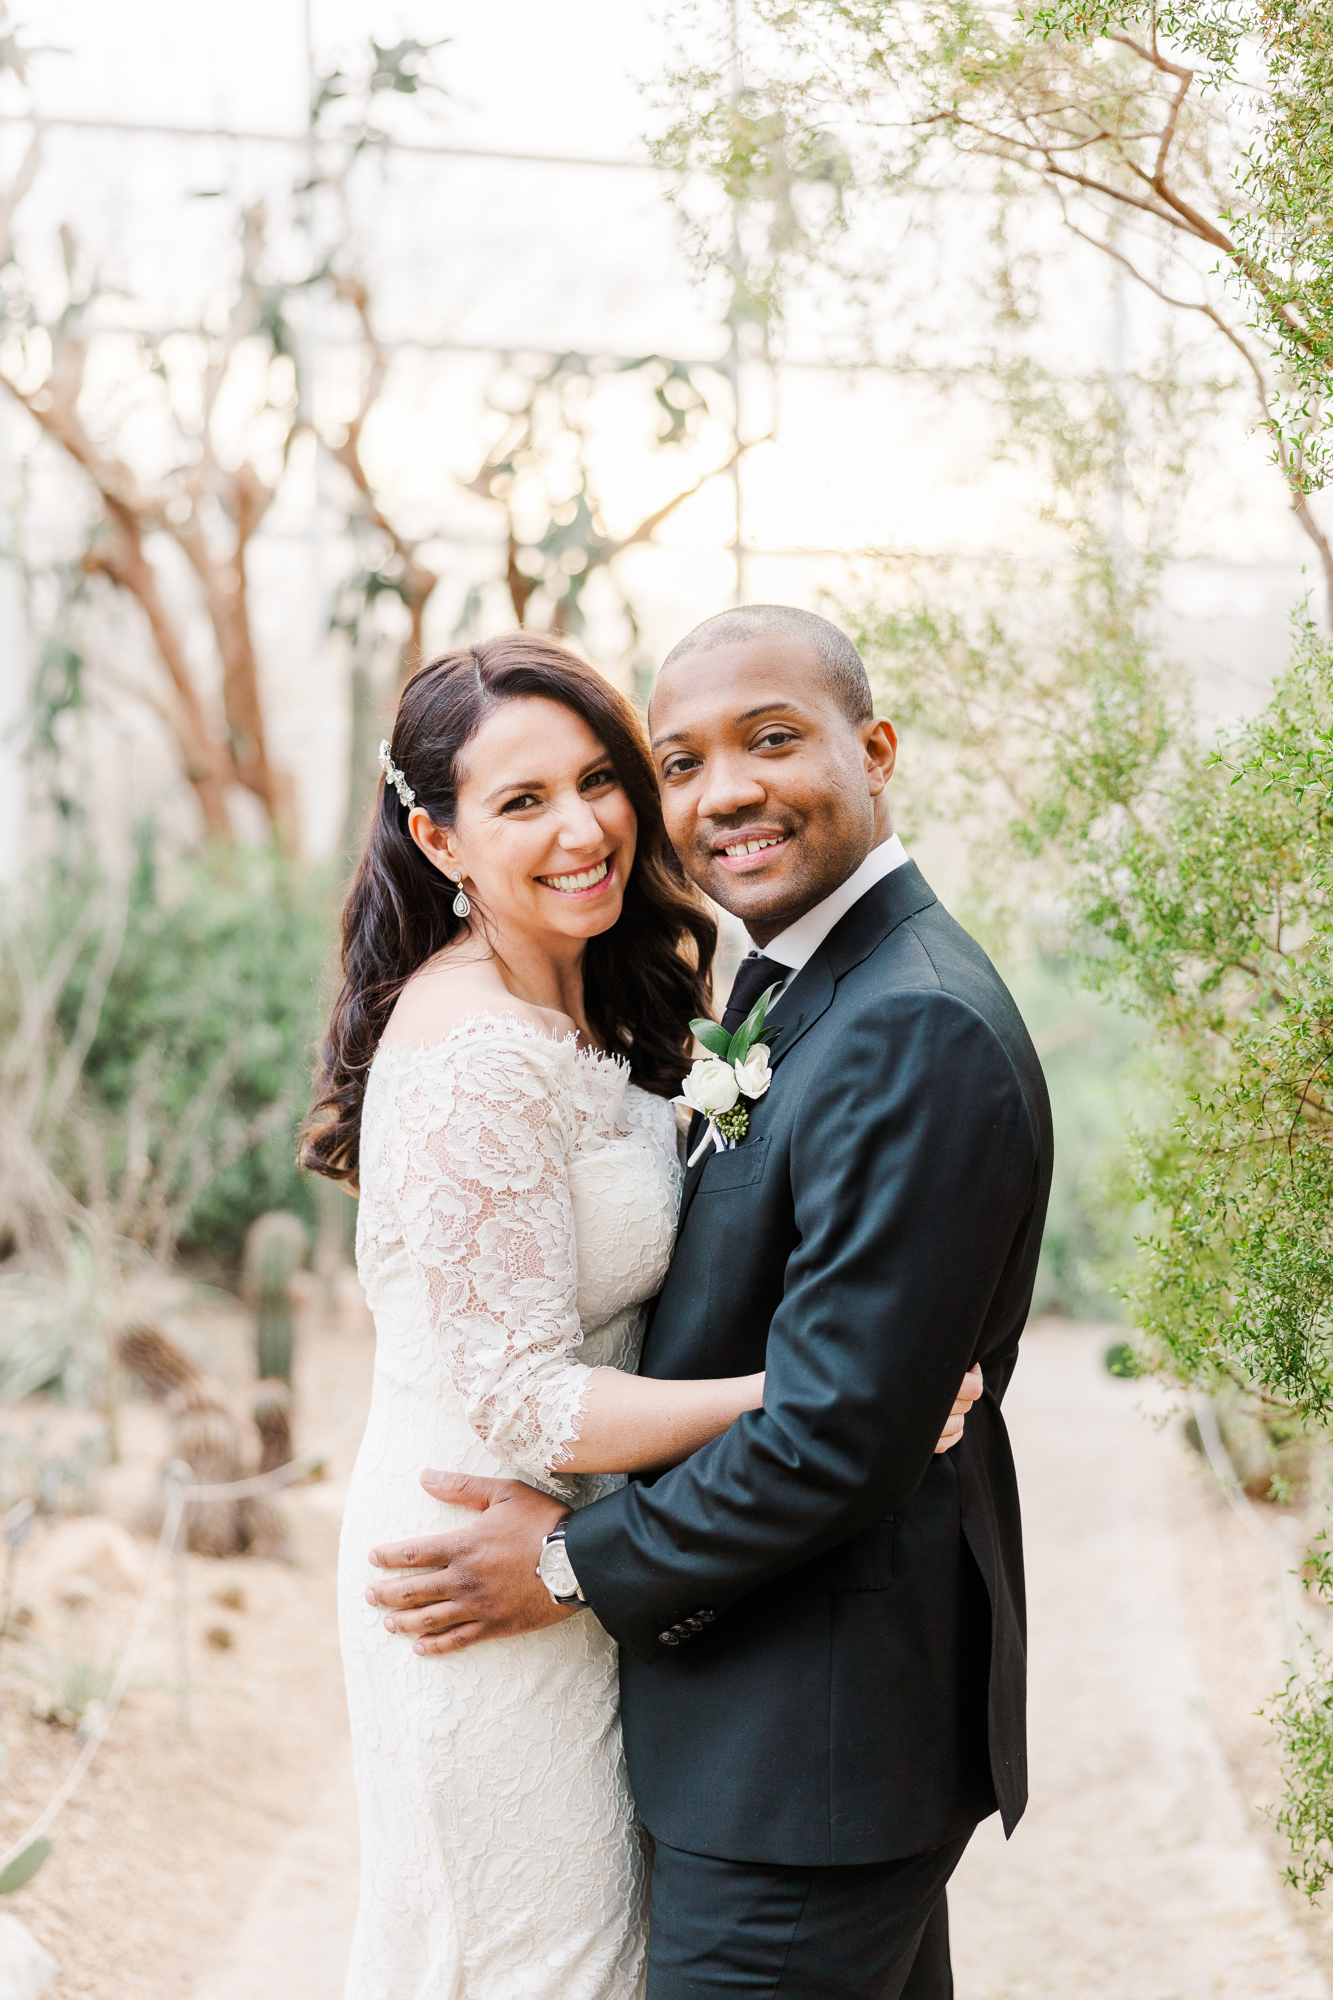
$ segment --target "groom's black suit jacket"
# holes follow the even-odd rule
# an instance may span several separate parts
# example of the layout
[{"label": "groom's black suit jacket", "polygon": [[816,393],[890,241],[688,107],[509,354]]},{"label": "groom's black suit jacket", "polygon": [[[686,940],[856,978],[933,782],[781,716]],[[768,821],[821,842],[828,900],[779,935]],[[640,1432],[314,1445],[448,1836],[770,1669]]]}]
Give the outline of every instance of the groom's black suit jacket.
[{"label": "groom's black suit jacket", "polygon": [[[652,1317],[640,1372],[666,1380],[767,1371],[764,1404],[677,1468],[601,1499],[571,1517],[567,1546],[583,1590],[621,1650],[624,1731],[631,1783],[648,1830],[671,1846],[732,1859],[800,1865],[864,1863],[917,1853],[963,1834],[998,1803],[1009,1831],[1025,1806],[1025,1618],[1018,1490],[1001,1404],[1030,1302],[1051,1173],[1051,1128],[1044,1078],[1024,1024],[994,968],[909,862],[882,879],[844,916],[784,993],[774,1016],[773,1081],[736,1149],[708,1157],[687,1176],[676,1252]],[[953,1451],[932,1455],[964,1371],[980,1361],[987,1386]]]}]

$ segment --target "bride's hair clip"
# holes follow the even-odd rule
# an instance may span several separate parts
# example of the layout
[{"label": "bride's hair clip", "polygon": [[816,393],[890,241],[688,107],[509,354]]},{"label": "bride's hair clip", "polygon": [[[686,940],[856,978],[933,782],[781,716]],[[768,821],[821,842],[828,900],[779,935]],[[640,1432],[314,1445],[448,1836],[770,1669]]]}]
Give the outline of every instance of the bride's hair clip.
[{"label": "bride's hair clip", "polygon": [[416,796],[412,788],[408,785],[404,774],[393,762],[389,740],[384,739],[379,746],[379,762],[387,783],[394,787],[404,808],[410,808],[414,805]]}]

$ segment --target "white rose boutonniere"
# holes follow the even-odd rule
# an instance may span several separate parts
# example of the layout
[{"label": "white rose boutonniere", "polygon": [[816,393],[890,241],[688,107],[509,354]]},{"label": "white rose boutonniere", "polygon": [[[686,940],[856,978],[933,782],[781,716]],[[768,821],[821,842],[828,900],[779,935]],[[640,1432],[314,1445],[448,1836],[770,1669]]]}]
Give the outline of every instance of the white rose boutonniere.
[{"label": "white rose boutonniere", "polygon": [[681,1097],[690,1108],[710,1118],[730,1112],[737,1104],[741,1091],[736,1071],[729,1063],[716,1055],[696,1061],[682,1086]]},{"label": "white rose boutonniere", "polygon": [[697,1019],[690,1023],[695,1037],[711,1053],[696,1060],[683,1082],[679,1100],[708,1120],[704,1136],[687,1163],[693,1167],[711,1141],[718,1152],[733,1147],[749,1131],[748,1101],[756,1101],[768,1092],[772,1076],[769,1064],[770,1044],[761,1041],[767,1007],[775,986],[770,986],[760,997],[748,1017],[732,1035],[715,1022]]},{"label": "white rose boutonniere", "polygon": [[771,1082],[771,1070],[768,1063],[769,1045],[757,1042],[743,1061],[736,1061],[733,1066],[740,1090],[749,1099],[757,1099],[765,1094]]}]

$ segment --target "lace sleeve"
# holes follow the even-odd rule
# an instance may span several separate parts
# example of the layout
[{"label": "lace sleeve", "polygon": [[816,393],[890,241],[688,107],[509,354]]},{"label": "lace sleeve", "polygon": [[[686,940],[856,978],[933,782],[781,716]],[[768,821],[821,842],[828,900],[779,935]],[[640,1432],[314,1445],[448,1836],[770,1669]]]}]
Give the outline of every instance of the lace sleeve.
[{"label": "lace sleeve", "polygon": [[400,1090],[395,1195],[406,1253],[428,1296],[431,1324],[473,1429],[513,1470],[548,1483],[577,1436],[591,1371],[572,1357],[582,1338],[576,1306],[577,1259],[567,1171],[574,1126],[562,1109],[558,1080],[573,1052],[557,1046],[492,1037],[441,1049],[439,1062],[416,1066]]}]

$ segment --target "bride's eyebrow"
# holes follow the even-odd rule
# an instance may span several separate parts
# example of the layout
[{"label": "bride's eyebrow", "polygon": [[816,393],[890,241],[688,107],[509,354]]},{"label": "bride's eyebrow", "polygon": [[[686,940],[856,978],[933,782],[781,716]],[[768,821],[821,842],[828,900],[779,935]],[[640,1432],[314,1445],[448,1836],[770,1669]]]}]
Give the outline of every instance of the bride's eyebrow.
[{"label": "bride's eyebrow", "polygon": [[[510,793],[540,792],[546,789],[549,781],[544,778],[506,781],[485,796],[482,804],[488,804]],[[613,763],[610,753],[603,749],[582,768],[577,776],[581,779],[600,768]]]},{"label": "bride's eyebrow", "polygon": [[483,803],[488,804],[510,793],[519,794],[526,792],[539,792],[546,788],[547,780],[538,778],[529,780],[515,780],[505,781],[485,796]]}]

